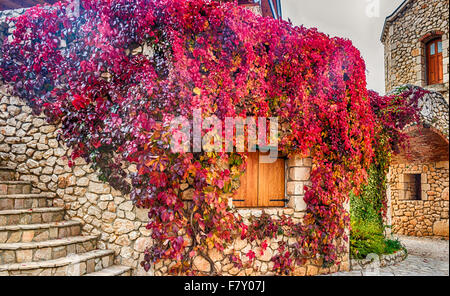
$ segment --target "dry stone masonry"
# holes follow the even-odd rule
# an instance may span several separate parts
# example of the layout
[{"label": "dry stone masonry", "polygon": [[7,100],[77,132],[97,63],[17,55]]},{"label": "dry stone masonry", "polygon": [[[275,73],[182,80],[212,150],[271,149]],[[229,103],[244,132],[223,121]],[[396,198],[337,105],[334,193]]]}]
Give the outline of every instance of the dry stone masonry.
[{"label": "dry stone masonry", "polygon": [[[0,91],[0,264],[0,275],[129,275],[132,269],[127,266],[114,265],[114,250],[98,249],[99,233],[81,231],[87,226],[79,219],[75,219],[75,215],[67,215],[69,208],[65,208],[65,199],[74,200],[73,196],[65,195],[66,189],[73,194],[84,191],[82,187],[73,188],[86,174],[80,166],[72,170],[67,165],[67,158],[63,158],[67,152],[56,139],[56,127],[47,124],[42,117],[33,116],[30,109],[16,98],[6,96]],[[76,179],[77,174],[80,178]]]},{"label": "dry stone masonry", "polygon": [[402,249],[392,254],[387,254],[383,255],[372,254],[364,259],[351,259],[351,270],[353,271],[358,270],[362,270],[366,272],[375,271],[379,268],[389,266],[400,263],[401,261],[405,260],[408,255],[404,249]]},{"label": "dry stone masonry", "polygon": [[[152,244],[149,231],[145,227],[148,220],[147,210],[136,208],[131,200],[97,179],[96,173],[82,159],[77,159],[73,167],[68,166],[69,150],[56,138],[58,127],[47,123],[42,115],[38,116],[32,114],[30,108],[19,99],[8,95],[4,87],[0,91],[0,157],[3,166],[8,167],[2,173],[6,179],[19,181],[4,181],[0,182],[2,210],[22,203],[24,208],[46,207],[55,206],[44,211],[34,210],[32,217],[26,212],[16,212],[13,217],[7,212],[7,220],[0,220],[1,227],[9,226],[8,233],[14,230],[16,239],[11,239],[11,234],[6,235],[0,231],[1,237],[6,243],[19,240],[30,235],[28,223],[33,223],[34,236],[30,240],[39,243],[45,238],[51,239],[73,235],[80,235],[81,243],[90,238],[94,243],[87,248],[95,254],[101,251],[114,255],[114,264],[132,268],[132,275],[164,275],[171,262],[161,262],[147,274],[139,265],[143,258],[145,249]],[[303,186],[309,184],[309,175],[311,167],[311,159],[294,158],[287,161],[287,195],[290,200],[287,207],[263,209],[275,218],[283,215],[290,216],[297,220],[303,218],[306,206],[303,200],[304,193]],[[277,241],[285,238],[281,236],[271,242],[263,256],[257,258],[252,269],[240,270],[234,268],[226,255],[236,249],[245,260],[245,255],[255,244],[239,239],[223,253],[212,250],[210,254],[216,265],[216,269],[223,275],[270,274],[274,263],[270,260],[277,248]],[[343,262],[338,266],[323,268],[313,263],[297,268],[295,275],[311,275],[349,270],[348,253],[341,258]],[[257,216],[262,213],[262,209],[238,209],[242,217]],[[198,269],[207,272],[210,267],[208,262],[199,256],[193,263]],[[1,255],[4,264],[13,263],[8,255]],[[64,217],[66,221],[53,227],[44,223],[61,221]],[[24,193],[33,194],[33,200],[25,199]],[[65,249],[61,254],[68,254],[74,249]],[[12,199],[7,194],[21,194]],[[38,253],[38,257],[44,259],[50,258]],[[35,256],[32,252],[28,251],[24,255]],[[20,257],[25,253],[19,252]]]},{"label": "dry stone masonry", "polygon": [[[393,158],[393,163],[389,169],[388,180],[388,199],[390,206],[388,225],[392,225],[392,231],[397,234],[413,236],[422,236],[449,237],[449,156],[448,147],[449,121],[448,104],[440,93],[432,91],[420,100],[421,110],[421,126],[411,126],[406,129],[410,137],[409,148]],[[415,87],[408,85],[403,87]]]},{"label": "dry stone masonry", "polygon": [[[407,0],[402,3],[395,12],[386,18],[381,38],[385,48],[386,91],[389,93],[400,87],[408,89],[422,87],[431,91],[419,103],[421,121],[420,125],[410,126],[405,129],[410,137],[410,143],[407,149],[403,149],[400,154],[395,156],[389,171],[387,192],[388,206],[387,224],[392,226],[393,233],[414,236],[432,236],[449,238],[449,224],[448,220],[449,206],[448,196],[449,184],[449,92],[449,0]],[[436,38],[442,38],[442,61],[443,83],[428,85],[427,72],[426,43]]]},{"label": "dry stone masonry", "polygon": [[[25,210],[12,213],[7,212],[0,216],[0,227],[9,227],[7,232],[0,231],[0,238],[2,243],[20,242],[20,233],[28,233],[32,222],[36,240],[41,242],[41,237],[56,238],[65,237],[66,228],[73,224],[70,235],[84,235],[95,240],[95,244],[89,247],[92,251],[97,248],[114,257],[115,262],[111,260],[111,264],[123,265],[129,268],[137,268],[138,259],[145,247],[144,239],[148,234],[143,221],[147,220],[146,211],[136,211],[132,202],[97,179],[96,175],[81,159],[75,160],[75,166],[71,168],[68,165],[69,150],[57,140],[57,126],[47,124],[43,116],[36,116],[31,113],[31,109],[19,99],[6,95],[4,88],[0,92],[0,159],[7,172],[3,173],[7,181],[0,183],[1,210],[9,210],[20,204],[24,209],[46,207],[44,210],[34,209],[32,216]],[[41,225],[49,222],[59,222],[57,226]],[[17,194],[24,193],[28,195],[12,196],[5,194]],[[10,237],[11,229],[14,229],[14,237]],[[68,221],[60,224],[64,216]],[[34,194],[31,200],[28,194]]]},{"label": "dry stone masonry", "polygon": [[[381,40],[385,48],[385,78],[386,92],[400,85],[407,84],[412,84],[441,92],[448,103],[449,97],[449,0],[408,0],[403,3],[391,16],[387,17],[382,33]],[[441,35],[443,50],[443,84],[427,85],[426,68],[426,57],[425,46],[426,42],[433,38]]]},{"label": "dry stone masonry", "polygon": [[[393,165],[390,169],[391,199],[393,232],[397,234],[413,236],[439,236],[448,238],[449,234],[449,178],[449,161],[443,162],[420,164],[399,164]],[[421,198],[417,200],[409,198],[405,192],[408,184],[404,178],[409,175],[420,175]]]}]

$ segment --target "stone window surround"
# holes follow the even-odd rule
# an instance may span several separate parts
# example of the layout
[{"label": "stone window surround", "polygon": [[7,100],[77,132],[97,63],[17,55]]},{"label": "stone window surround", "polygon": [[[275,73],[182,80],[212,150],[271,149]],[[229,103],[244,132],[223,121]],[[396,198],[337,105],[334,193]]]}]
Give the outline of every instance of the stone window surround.
[{"label": "stone window surround", "polygon": [[[423,163],[398,163],[393,165],[389,168],[387,188],[386,197],[387,195],[388,207],[387,214],[384,220],[385,224],[393,226],[388,232],[402,235],[421,236],[429,236],[446,237],[448,240],[448,167],[449,163],[447,159],[444,161],[434,161]],[[401,190],[401,179],[403,174],[414,174],[415,172],[427,175],[427,183],[432,187],[426,200],[405,200],[400,198],[399,194]],[[441,180],[442,175],[446,176],[447,181],[443,180],[442,192],[436,189],[436,180]],[[434,231],[435,225],[439,226],[439,231]],[[446,233],[440,231],[447,229]],[[405,211],[410,212],[408,216]],[[413,220],[414,224],[409,222]]]},{"label": "stone window surround", "polygon": [[[447,34],[439,30],[432,30],[427,33],[420,38],[418,40],[412,54],[415,59],[415,66],[417,75],[417,79],[415,84],[423,87],[438,91],[445,91],[445,85],[449,83],[449,40]],[[432,85],[428,85],[427,81],[426,48],[426,44],[433,39],[437,38],[442,37],[443,49],[443,83],[439,84]]]},{"label": "stone window surround", "polygon": [[[404,173],[399,176],[399,184],[400,188],[399,189],[401,192],[401,200],[414,202],[415,201],[424,201],[428,199],[427,190],[430,190],[430,186],[427,182],[427,176],[425,173],[419,172],[406,172],[408,173]],[[416,175],[420,175],[420,191],[421,191],[418,199],[408,198],[406,197],[406,193],[408,188],[408,184],[411,182],[406,182],[407,180],[406,176],[413,176]]]},{"label": "stone window surround", "polygon": [[[428,200],[428,196],[427,191],[430,190],[430,184],[428,184],[427,175],[427,174],[421,171],[408,170],[408,171],[403,172],[403,174],[399,175],[399,184],[398,182],[399,189],[402,193],[402,197],[398,199],[403,201],[412,202],[421,202],[426,201]],[[421,175],[421,198],[419,199],[409,199],[405,198],[405,193],[407,184],[405,181],[405,175]]]},{"label": "stone window surround", "polygon": [[[294,210],[294,212],[306,212],[307,205],[303,200],[305,193],[304,186],[308,186],[311,185],[310,176],[312,164],[312,160],[310,157],[302,158],[298,156],[294,156],[290,158],[282,156],[285,161],[285,197],[286,201],[284,207],[243,207],[237,208],[239,211],[273,209],[285,209],[290,208]],[[231,202],[232,204],[232,197]]]}]

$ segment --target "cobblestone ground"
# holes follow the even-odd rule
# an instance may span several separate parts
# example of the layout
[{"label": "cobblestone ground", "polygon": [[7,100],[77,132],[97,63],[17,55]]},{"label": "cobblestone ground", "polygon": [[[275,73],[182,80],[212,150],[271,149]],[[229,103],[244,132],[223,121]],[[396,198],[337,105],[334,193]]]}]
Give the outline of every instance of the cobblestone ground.
[{"label": "cobblestone ground", "polygon": [[336,273],[331,276],[449,276],[449,240],[444,240],[399,236],[400,241],[403,243],[408,251],[408,257],[403,261],[394,265],[381,268],[377,270],[356,271]]}]

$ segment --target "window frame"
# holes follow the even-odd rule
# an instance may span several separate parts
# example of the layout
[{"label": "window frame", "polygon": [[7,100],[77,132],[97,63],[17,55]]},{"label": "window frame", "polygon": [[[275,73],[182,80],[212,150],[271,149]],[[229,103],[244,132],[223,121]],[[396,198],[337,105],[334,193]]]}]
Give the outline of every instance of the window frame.
[{"label": "window frame", "polygon": [[[287,176],[287,157],[282,155],[277,156],[277,161],[282,159],[283,163],[283,181],[282,185],[283,189],[283,196],[278,199],[274,199],[264,200],[262,195],[260,197],[261,178],[260,180],[261,163],[259,163],[259,156],[261,152],[257,150],[257,152],[249,152],[249,158],[254,154],[258,161],[257,166],[257,175],[256,180],[251,181],[256,184],[255,188],[250,189],[256,191],[251,193],[256,195],[256,203],[252,202],[254,197],[250,197],[250,203],[248,198],[242,198],[239,196],[241,188],[239,188],[233,198],[233,206],[239,209],[243,209],[270,208],[282,208],[287,206],[288,200],[286,184]],[[245,185],[247,181],[243,182],[243,179],[247,177],[248,169],[240,178],[241,186],[244,183]],[[252,165],[251,162],[250,160],[250,165]]]},{"label": "window frame", "polygon": [[[404,200],[409,201],[421,201],[423,200],[422,189],[422,174],[418,173],[405,173],[403,178],[404,180],[404,189],[403,187]],[[411,191],[411,184],[414,184],[414,192]],[[408,199],[407,197],[407,192],[412,192],[413,194],[412,193]]]},{"label": "window frame", "polygon": [[[438,47],[439,41],[442,45],[442,36],[438,36],[428,40],[425,44],[425,48],[426,70],[426,84],[428,85],[443,84],[443,51],[438,52]],[[433,46],[435,52],[431,55],[431,46]]]}]

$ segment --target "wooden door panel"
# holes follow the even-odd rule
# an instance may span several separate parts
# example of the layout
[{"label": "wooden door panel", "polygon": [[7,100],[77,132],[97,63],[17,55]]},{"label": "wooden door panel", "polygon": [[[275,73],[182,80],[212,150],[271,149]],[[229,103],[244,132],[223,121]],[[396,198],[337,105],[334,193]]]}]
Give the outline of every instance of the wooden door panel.
[{"label": "wooden door panel", "polygon": [[430,84],[435,84],[436,82],[436,56],[434,55],[432,56],[430,56],[429,71],[430,78],[429,81]]},{"label": "wooden door panel", "polygon": [[435,84],[443,82],[443,74],[442,53],[439,49],[439,45],[442,41],[442,39],[437,39],[427,44],[426,50],[427,76],[427,81],[429,85]]},{"label": "wooden door panel", "polygon": [[437,83],[443,83],[443,60],[442,53],[439,53],[437,56]]},{"label": "wooden door panel", "polygon": [[249,153],[246,172],[240,177],[241,184],[236,194],[233,199],[233,204],[237,207],[256,207],[258,199],[258,153]]},{"label": "wooden door panel", "polygon": [[259,190],[258,199],[258,203],[260,206],[273,207],[280,207],[284,206],[285,192],[285,163],[284,159],[279,158],[273,163],[259,163],[259,173],[258,186]]}]

